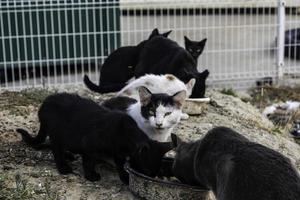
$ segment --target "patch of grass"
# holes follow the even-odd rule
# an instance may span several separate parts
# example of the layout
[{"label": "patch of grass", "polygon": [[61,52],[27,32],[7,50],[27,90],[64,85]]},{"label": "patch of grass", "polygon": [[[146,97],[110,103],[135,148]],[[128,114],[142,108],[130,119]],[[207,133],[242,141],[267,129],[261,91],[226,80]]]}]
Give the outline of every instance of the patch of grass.
[{"label": "patch of grass", "polygon": [[300,101],[300,86],[294,87],[281,86],[281,87],[270,86],[266,86],[262,88],[253,88],[249,90],[249,93],[252,98],[251,103],[257,107],[260,108],[264,108],[269,105],[274,103],[287,101],[288,100],[296,101]]},{"label": "patch of grass", "polygon": [[[300,86],[293,87],[283,86],[278,87],[274,86],[265,86],[261,88],[254,88],[248,91],[252,98],[250,103],[259,109],[262,110],[268,106],[277,103],[289,101],[300,101]],[[289,131],[295,120],[300,119],[300,110],[293,111],[295,112],[290,112],[283,110],[278,109],[272,114],[268,118],[275,124],[274,129],[270,132],[277,133],[284,133]]]},{"label": "patch of grass", "polygon": [[237,97],[237,95],[235,91],[231,88],[227,89],[225,88],[220,91],[222,94],[223,94],[232,96]]},{"label": "patch of grass", "polygon": [[27,186],[27,181],[23,180],[19,174],[18,173],[15,177],[15,183],[16,187],[14,188],[10,188],[6,186],[6,182],[8,181],[8,176],[4,174],[1,174],[0,177],[0,199],[11,200],[21,200],[32,199],[32,196],[33,190]]},{"label": "patch of grass", "polygon": [[44,183],[37,189],[33,187],[34,186],[28,184],[26,180],[22,178],[20,174],[16,174],[15,177],[15,187],[12,188],[7,186],[7,182],[9,182],[9,177],[5,174],[0,174],[0,200],[36,200],[56,200],[58,199],[58,195],[56,191],[52,190],[50,186],[50,182],[46,179]]},{"label": "patch of grass", "polygon": [[46,199],[44,200],[56,200],[58,199],[58,195],[57,192],[56,192],[52,190],[51,191],[51,187],[50,183],[51,184],[48,179],[46,179],[44,185],[45,190],[46,194]]},{"label": "patch of grass", "polygon": [[283,130],[281,126],[275,125],[274,126],[270,131],[271,133],[276,134],[283,134]]}]

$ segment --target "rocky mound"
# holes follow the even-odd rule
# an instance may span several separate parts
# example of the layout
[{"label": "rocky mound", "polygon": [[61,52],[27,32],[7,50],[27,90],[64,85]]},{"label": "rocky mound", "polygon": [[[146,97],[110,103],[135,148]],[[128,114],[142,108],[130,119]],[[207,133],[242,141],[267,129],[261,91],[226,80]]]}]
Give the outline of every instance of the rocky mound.
[{"label": "rocky mound", "polygon": [[[102,165],[98,167],[102,177],[101,181],[94,183],[89,182],[84,179],[80,159],[72,164],[74,170],[74,174],[66,176],[59,175],[56,170],[50,150],[36,151],[27,147],[20,141],[22,139],[13,131],[18,127],[24,127],[32,131],[36,131],[39,125],[36,116],[39,105],[46,96],[54,92],[60,92],[64,91],[75,92],[79,94],[93,99],[99,102],[113,95],[111,94],[101,96],[90,92],[80,87],[65,88],[42,90],[31,90],[19,92],[4,92],[0,93],[0,199],[91,199],[135,199],[126,187],[119,180],[115,170],[109,165]],[[222,94],[217,91],[210,90],[207,94],[212,100],[202,114],[198,116],[191,116],[187,121],[182,121],[175,131],[179,135],[186,140],[193,140],[201,138],[208,130],[216,126],[226,126],[236,130],[251,140],[260,143],[278,151],[289,157],[299,170],[300,168],[300,146],[294,142],[284,134],[277,133],[274,128],[272,123],[261,115],[259,111],[251,105],[243,102],[238,98]]]}]

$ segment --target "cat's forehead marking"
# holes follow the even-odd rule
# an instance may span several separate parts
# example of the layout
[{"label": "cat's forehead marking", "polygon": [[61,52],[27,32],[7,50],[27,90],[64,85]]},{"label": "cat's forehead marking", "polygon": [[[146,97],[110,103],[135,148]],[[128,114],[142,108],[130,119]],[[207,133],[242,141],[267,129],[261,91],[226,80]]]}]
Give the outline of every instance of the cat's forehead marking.
[{"label": "cat's forehead marking", "polygon": [[165,110],[165,108],[161,103],[157,106],[156,111],[159,112],[164,112]]},{"label": "cat's forehead marking", "polygon": [[175,80],[176,77],[170,74],[169,74],[165,76],[167,77],[166,78],[171,81]]},{"label": "cat's forehead marking", "polygon": [[153,84],[151,82],[147,81],[145,83],[146,86],[153,86]]},{"label": "cat's forehead marking", "polygon": [[156,111],[156,112],[165,113],[165,112],[169,112],[173,111],[173,107],[171,106],[167,106],[161,103],[157,106]]}]

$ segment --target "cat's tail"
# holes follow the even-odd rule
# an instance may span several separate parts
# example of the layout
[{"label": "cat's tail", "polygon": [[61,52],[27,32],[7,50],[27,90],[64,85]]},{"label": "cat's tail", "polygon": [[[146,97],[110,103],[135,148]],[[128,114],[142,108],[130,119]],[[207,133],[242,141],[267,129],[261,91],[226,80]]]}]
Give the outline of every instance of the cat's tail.
[{"label": "cat's tail", "polygon": [[34,148],[39,149],[41,148],[42,144],[46,139],[47,135],[45,131],[44,130],[43,132],[41,127],[38,134],[36,137],[33,137],[28,133],[29,132],[23,129],[19,128],[15,130],[17,131],[16,132],[20,133],[22,137],[22,139],[25,143]]},{"label": "cat's tail", "polygon": [[87,75],[84,75],[83,81],[87,88],[88,88],[92,91],[96,92],[101,93],[100,88],[100,87],[92,82]]},{"label": "cat's tail", "polygon": [[204,79],[205,79],[209,76],[209,72],[206,68],[206,70],[204,70],[201,74]]},{"label": "cat's tail", "polygon": [[89,79],[87,75],[84,75],[84,79],[83,80],[86,86],[92,91],[99,93],[103,93],[116,92],[120,90],[125,86],[126,86],[126,83],[116,83],[112,84],[100,85],[99,86],[95,84]]}]

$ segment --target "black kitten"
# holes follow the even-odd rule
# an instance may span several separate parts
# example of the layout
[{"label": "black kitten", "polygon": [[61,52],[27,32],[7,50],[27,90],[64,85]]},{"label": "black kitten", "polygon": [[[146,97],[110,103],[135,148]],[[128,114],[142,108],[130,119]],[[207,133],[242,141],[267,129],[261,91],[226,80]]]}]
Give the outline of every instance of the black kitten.
[{"label": "black kitten", "polygon": [[100,175],[95,170],[95,166],[97,159],[104,155],[112,157],[116,163],[120,178],[124,183],[128,183],[128,176],[123,167],[127,157],[129,157],[131,166],[142,173],[151,176],[155,176],[159,171],[161,160],[164,154],[171,149],[171,143],[160,143],[149,139],[138,127],[135,121],[130,117],[123,113],[109,110],[90,100],[82,98],[76,95],[61,93],[63,94],[57,94],[47,97],[41,106],[38,114],[40,122],[40,129],[38,135],[35,137],[30,136],[27,131],[17,128],[17,132],[21,133],[24,141],[29,145],[33,147],[37,147],[44,142],[47,136],[49,136],[52,150],[58,171],[62,174],[67,174],[72,172],[71,168],[67,163],[65,159],[65,151],[77,154],[81,154],[85,176],[89,181],[96,181],[100,179]]},{"label": "black kitten", "polygon": [[202,53],[204,49],[207,39],[206,38],[200,41],[194,41],[190,40],[187,36],[184,36],[185,45],[185,49],[190,53],[195,60],[197,64],[197,62],[199,57]]},{"label": "black kitten", "polygon": [[160,34],[157,28],[152,31],[152,32],[148,39],[143,41],[135,46],[129,46],[121,47],[114,51],[108,56],[103,65],[101,69],[100,75],[99,86],[90,81],[87,75],[84,76],[84,82],[87,87],[91,90],[95,92],[102,93],[114,92],[118,91],[123,88],[128,80],[134,76],[134,69],[138,61],[139,56],[140,52],[143,48],[146,42],[154,37],[159,35],[163,37],[166,37],[172,32],[170,31]]},{"label": "black kitten", "polygon": [[198,72],[197,68],[197,64],[195,60],[191,55],[191,54],[181,47],[176,42],[164,37],[157,36],[152,39],[146,43],[140,54],[140,58],[138,63],[135,69],[135,77],[137,78],[146,74],[172,74],[174,75],[185,83],[187,83],[191,78],[195,78],[196,82],[192,93],[191,98],[200,98],[204,97],[205,93],[205,81],[209,74],[208,70],[206,70],[201,73]]},{"label": "black kitten", "polygon": [[217,200],[296,200],[300,199],[300,178],[298,173],[287,158],[275,151],[259,144],[250,141],[238,133],[226,127],[218,127],[209,131],[203,139],[192,143],[185,143],[176,138],[171,138],[177,146],[176,151],[177,152],[173,166],[174,175],[182,182],[192,185],[201,186],[212,190]]}]

